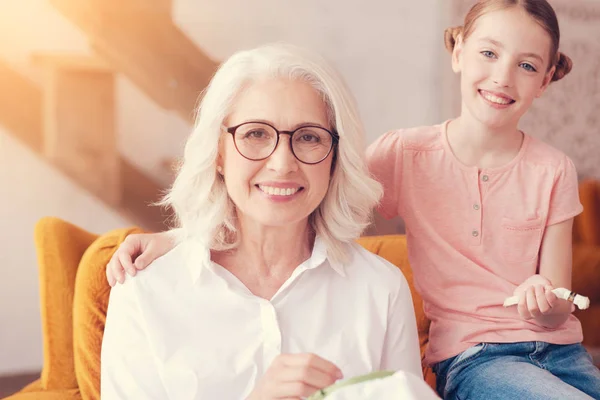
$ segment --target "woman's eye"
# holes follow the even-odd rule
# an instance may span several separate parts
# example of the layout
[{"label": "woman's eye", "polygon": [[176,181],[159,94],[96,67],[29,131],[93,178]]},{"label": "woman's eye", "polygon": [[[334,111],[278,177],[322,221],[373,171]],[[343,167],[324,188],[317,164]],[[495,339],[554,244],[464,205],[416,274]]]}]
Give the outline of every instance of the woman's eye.
[{"label": "woman's eye", "polygon": [[310,134],[305,134],[301,136],[301,140],[305,142],[318,142],[319,140],[318,136]]},{"label": "woman's eye", "polygon": [[260,138],[264,136],[265,136],[265,132],[261,130],[254,130],[247,132],[245,135],[246,138]]},{"label": "woman's eye", "polygon": [[523,63],[519,65],[527,71],[531,72],[535,72],[537,71],[535,67],[528,63]]},{"label": "woman's eye", "polygon": [[481,53],[484,57],[489,58],[495,58],[495,54],[491,51],[482,51]]}]

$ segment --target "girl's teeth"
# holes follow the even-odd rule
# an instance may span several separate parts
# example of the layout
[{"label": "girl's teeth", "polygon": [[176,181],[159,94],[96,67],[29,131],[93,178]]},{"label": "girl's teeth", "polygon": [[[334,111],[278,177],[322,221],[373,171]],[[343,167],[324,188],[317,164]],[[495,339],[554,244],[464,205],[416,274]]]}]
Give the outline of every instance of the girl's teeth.
[{"label": "girl's teeth", "polygon": [[497,104],[506,105],[511,103],[511,100],[505,99],[488,93],[485,93],[483,94],[484,98],[485,98],[490,101]]}]

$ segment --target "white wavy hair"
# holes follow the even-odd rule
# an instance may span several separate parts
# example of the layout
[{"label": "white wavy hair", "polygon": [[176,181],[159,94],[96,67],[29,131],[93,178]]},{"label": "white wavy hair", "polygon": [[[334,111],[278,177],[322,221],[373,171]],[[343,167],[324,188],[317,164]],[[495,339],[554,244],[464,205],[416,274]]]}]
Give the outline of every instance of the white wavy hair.
[{"label": "white wavy hair", "polygon": [[344,246],[358,237],[370,222],[373,208],[380,199],[382,192],[381,185],[370,176],[365,161],[365,136],[354,99],[338,73],[319,56],[294,46],[283,44],[270,44],[250,50],[237,52],[221,65],[206,89],[199,105],[194,128],[186,143],[183,160],[176,178],[171,188],[160,204],[173,207],[176,223],[181,229],[181,239],[196,238],[214,250],[224,250],[236,248],[238,241],[235,207],[228,195],[225,184],[216,170],[216,164],[223,124],[230,111],[236,96],[245,87],[258,79],[283,78],[307,82],[319,92],[326,105],[331,127],[339,136],[329,187],[324,199],[309,218],[312,228],[325,242],[328,254],[333,261],[342,262],[346,260]]}]

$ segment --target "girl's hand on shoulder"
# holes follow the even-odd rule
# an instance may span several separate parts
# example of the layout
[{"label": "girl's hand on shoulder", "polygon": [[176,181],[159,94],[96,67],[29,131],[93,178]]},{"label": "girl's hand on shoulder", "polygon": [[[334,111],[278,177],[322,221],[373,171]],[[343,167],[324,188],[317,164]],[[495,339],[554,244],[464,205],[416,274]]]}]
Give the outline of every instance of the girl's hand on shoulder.
[{"label": "girl's hand on shoulder", "polygon": [[114,253],[106,268],[106,276],[110,287],[114,286],[117,282],[122,283],[125,281],[125,271],[131,276],[135,276],[137,271],[145,268],[153,261],[157,258],[165,254],[175,246],[175,241],[173,236],[169,230],[164,232],[148,234],[132,234],[128,236]]},{"label": "girl's hand on shoulder", "polygon": [[523,319],[528,320],[552,313],[553,308],[558,304],[558,297],[551,291],[554,289],[550,281],[541,275],[537,274],[527,279],[514,290],[514,295],[520,297],[517,308],[519,314]]}]

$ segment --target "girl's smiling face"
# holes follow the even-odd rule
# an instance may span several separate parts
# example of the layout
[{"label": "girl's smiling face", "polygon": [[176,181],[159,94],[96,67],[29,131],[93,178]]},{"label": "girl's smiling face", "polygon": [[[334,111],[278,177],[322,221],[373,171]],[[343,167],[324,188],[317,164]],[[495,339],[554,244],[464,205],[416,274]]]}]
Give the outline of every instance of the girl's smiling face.
[{"label": "girl's smiling face", "polygon": [[484,125],[494,129],[517,125],[519,120],[531,105],[534,99],[542,94],[550,82],[555,68],[548,69],[552,44],[550,36],[543,27],[520,7],[511,7],[506,9],[489,12],[479,17],[475,23],[473,30],[465,40],[459,40],[454,49],[452,59],[454,71],[461,73],[462,114],[466,113]]}]

